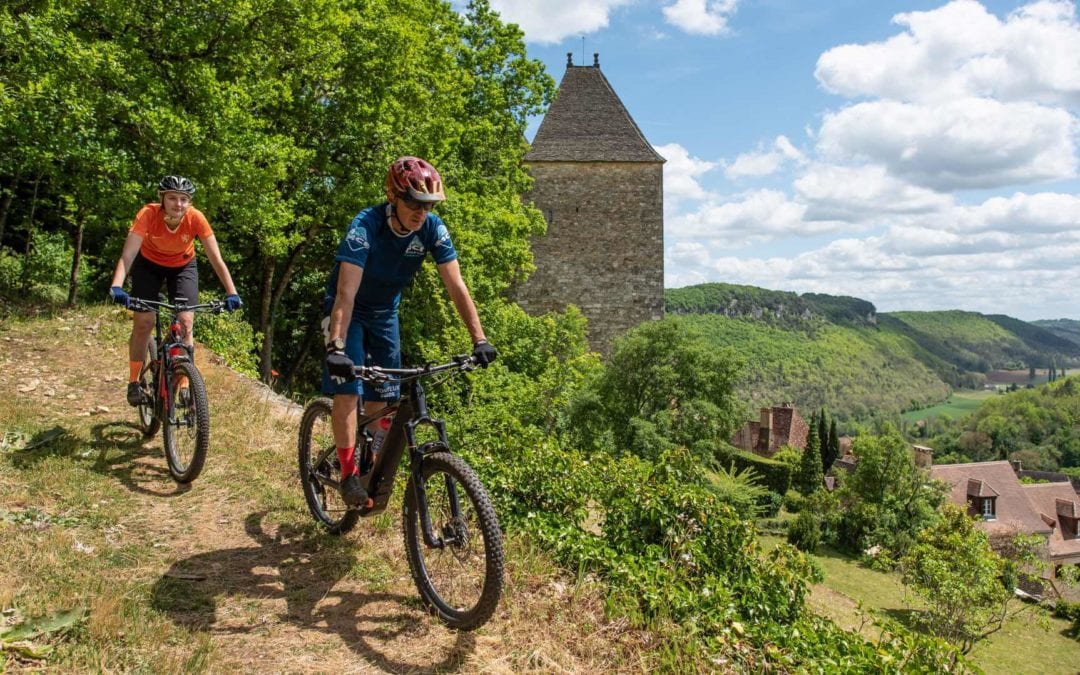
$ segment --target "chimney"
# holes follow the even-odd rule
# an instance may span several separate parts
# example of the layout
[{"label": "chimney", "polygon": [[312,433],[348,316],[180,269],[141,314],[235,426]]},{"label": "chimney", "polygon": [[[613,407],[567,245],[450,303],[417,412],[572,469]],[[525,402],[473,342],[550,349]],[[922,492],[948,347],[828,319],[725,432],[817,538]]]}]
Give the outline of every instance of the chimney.
[{"label": "chimney", "polygon": [[1018,459],[1014,459],[1010,461],[1010,462],[1015,473],[1019,475],[1022,470],[1022,460]]},{"label": "chimney", "polygon": [[760,449],[767,452],[770,448],[772,421],[772,409],[768,407],[764,407],[760,409],[760,421],[758,445]]},{"label": "chimney", "polygon": [[572,56],[572,52],[567,52],[567,67],[569,67],[573,66]]},{"label": "chimney", "polygon": [[593,66],[599,68],[598,52],[594,52],[594,62]]}]

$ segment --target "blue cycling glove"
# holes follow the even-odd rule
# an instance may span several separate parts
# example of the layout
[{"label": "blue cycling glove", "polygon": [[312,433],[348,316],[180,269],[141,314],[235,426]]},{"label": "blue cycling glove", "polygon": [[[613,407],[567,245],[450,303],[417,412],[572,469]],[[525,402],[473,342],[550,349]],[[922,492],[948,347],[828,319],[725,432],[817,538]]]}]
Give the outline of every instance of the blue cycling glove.
[{"label": "blue cycling glove", "polygon": [[110,290],[110,297],[114,303],[126,307],[130,306],[131,299],[128,293],[125,292],[121,286],[113,286]]},{"label": "blue cycling glove", "polygon": [[235,294],[231,294],[225,297],[225,309],[230,312],[240,309],[243,305],[242,301],[239,295]]}]

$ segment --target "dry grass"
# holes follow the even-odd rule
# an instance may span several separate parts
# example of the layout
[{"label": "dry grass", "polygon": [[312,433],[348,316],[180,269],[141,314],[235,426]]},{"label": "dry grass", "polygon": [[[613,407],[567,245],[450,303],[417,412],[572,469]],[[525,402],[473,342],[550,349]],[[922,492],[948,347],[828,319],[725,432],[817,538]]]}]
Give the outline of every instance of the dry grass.
[{"label": "dry grass", "polygon": [[76,606],[86,607],[88,617],[78,627],[51,639],[55,650],[47,663],[8,663],[8,667],[67,671],[242,672],[640,672],[648,669],[660,640],[604,616],[603,590],[594,580],[567,575],[525,539],[509,537],[506,588],[499,610],[490,623],[474,633],[451,632],[425,612],[411,582],[401,540],[398,507],[362,523],[346,538],[322,534],[307,514],[295,471],[296,412],[223,366],[205,348],[197,352],[212,404],[212,449],[203,475],[190,487],[178,487],[166,473],[160,437],[144,440],[133,426],[134,412],[123,403],[128,323],[123,311],[92,307],[78,312],[0,323],[0,432],[23,432],[31,437],[60,424],[66,434],[30,450],[0,450],[0,607],[29,617]]}]

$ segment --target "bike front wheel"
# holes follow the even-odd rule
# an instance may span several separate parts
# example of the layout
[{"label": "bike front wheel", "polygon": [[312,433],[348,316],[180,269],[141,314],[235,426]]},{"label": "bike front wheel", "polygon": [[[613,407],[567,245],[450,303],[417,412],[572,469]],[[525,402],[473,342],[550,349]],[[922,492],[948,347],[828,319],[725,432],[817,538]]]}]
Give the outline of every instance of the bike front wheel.
[{"label": "bike front wheel", "polygon": [[462,459],[447,452],[438,452],[424,457],[420,473],[423,478],[424,494],[436,546],[427,546],[421,522],[420,496],[414,476],[408,481],[403,509],[403,525],[406,550],[412,576],[422,598],[432,612],[450,627],[462,630],[472,630],[486,623],[494,613],[502,591],[504,559],[501,531],[490,499],[476,474]]},{"label": "bike front wheel", "polygon": [[[300,479],[306,502],[313,517],[333,535],[343,534],[353,529],[359,519],[359,511],[347,507],[336,488],[326,484],[324,480],[340,483],[341,473],[331,424],[332,400],[320,398],[312,401],[305,409],[301,421],[298,440],[298,455]],[[329,449],[325,459],[319,463],[319,457]]]},{"label": "bike front wheel", "polygon": [[156,340],[151,336],[148,346],[148,350],[139,377],[139,385],[144,395],[145,402],[137,407],[137,411],[140,429],[146,438],[151,437],[157,433],[161,424],[160,420],[155,414],[155,381],[153,376],[152,365],[156,355]]},{"label": "bike front wheel", "polygon": [[[167,393],[164,415],[164,437],[165,453],[170,473],[176,482],[186,484],[196,479],[203,469],[210,442],[210,424],[208,400],[204,382],[199,371],[190,361],[182,360],[173,363]],[[187,378],[187,388],[176,386],[183,375]]]}]

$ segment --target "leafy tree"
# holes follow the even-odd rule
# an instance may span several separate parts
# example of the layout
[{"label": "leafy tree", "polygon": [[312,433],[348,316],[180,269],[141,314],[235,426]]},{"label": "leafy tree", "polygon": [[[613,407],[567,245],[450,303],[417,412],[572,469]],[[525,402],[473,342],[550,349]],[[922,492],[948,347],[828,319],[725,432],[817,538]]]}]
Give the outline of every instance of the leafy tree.
[{"label": "leafy tree", "polygon": [[[607,449],[617,453],[628,452],[653,460],[666,448],[676,444],[691,448],[709,447],[726,441],[739,422],[741,407],[733,391],[741,364],[733,349],[716,349],[709,344],[698,330],[675,316],[663,320],[643,323],[616,340],[608,363],[581,392],[572,406],[569,430],[573,439],[586,447]],[[604,437],[610,438],[610,447],[603,443]]]},{"label": "leafy tree", "polygon": [[841,516],[838,528],[840,546],[854,552],[860,552],[873,545],[881,545],[893,559],[904,553],[914,541],[916,533],[937,519],[937,508],[944,500],[944,486],[932,480],[928,473],[915,466],[910,446],[891,424],[886,424],[878,436],[860,435],[854,442],[853,453],[857,459],[855,471],[844,481],[839,498],[848,505]]},{"label": "leafy tree", "polygon": [[797,481],[797,487],[803,495],[809,495],[821,489],[823,480],[821,445],[817,430],[819,425],[813,419],[809,427],[807,442],[800,465]]},{"label": "leafy tree", "polygon": [[942,507],[942,517],[938,522],[919,533],[918,540],[901,562],[903,583],[919,595],[929,608],[921,617],[930,631],[958,645],[966,653],[980,640],[1001,629],[1007,614],[1009,602],[1014,597],[1015,567],[991,549],[986,533],[974,527],[974,521],[960,506],[949,504]]}]

